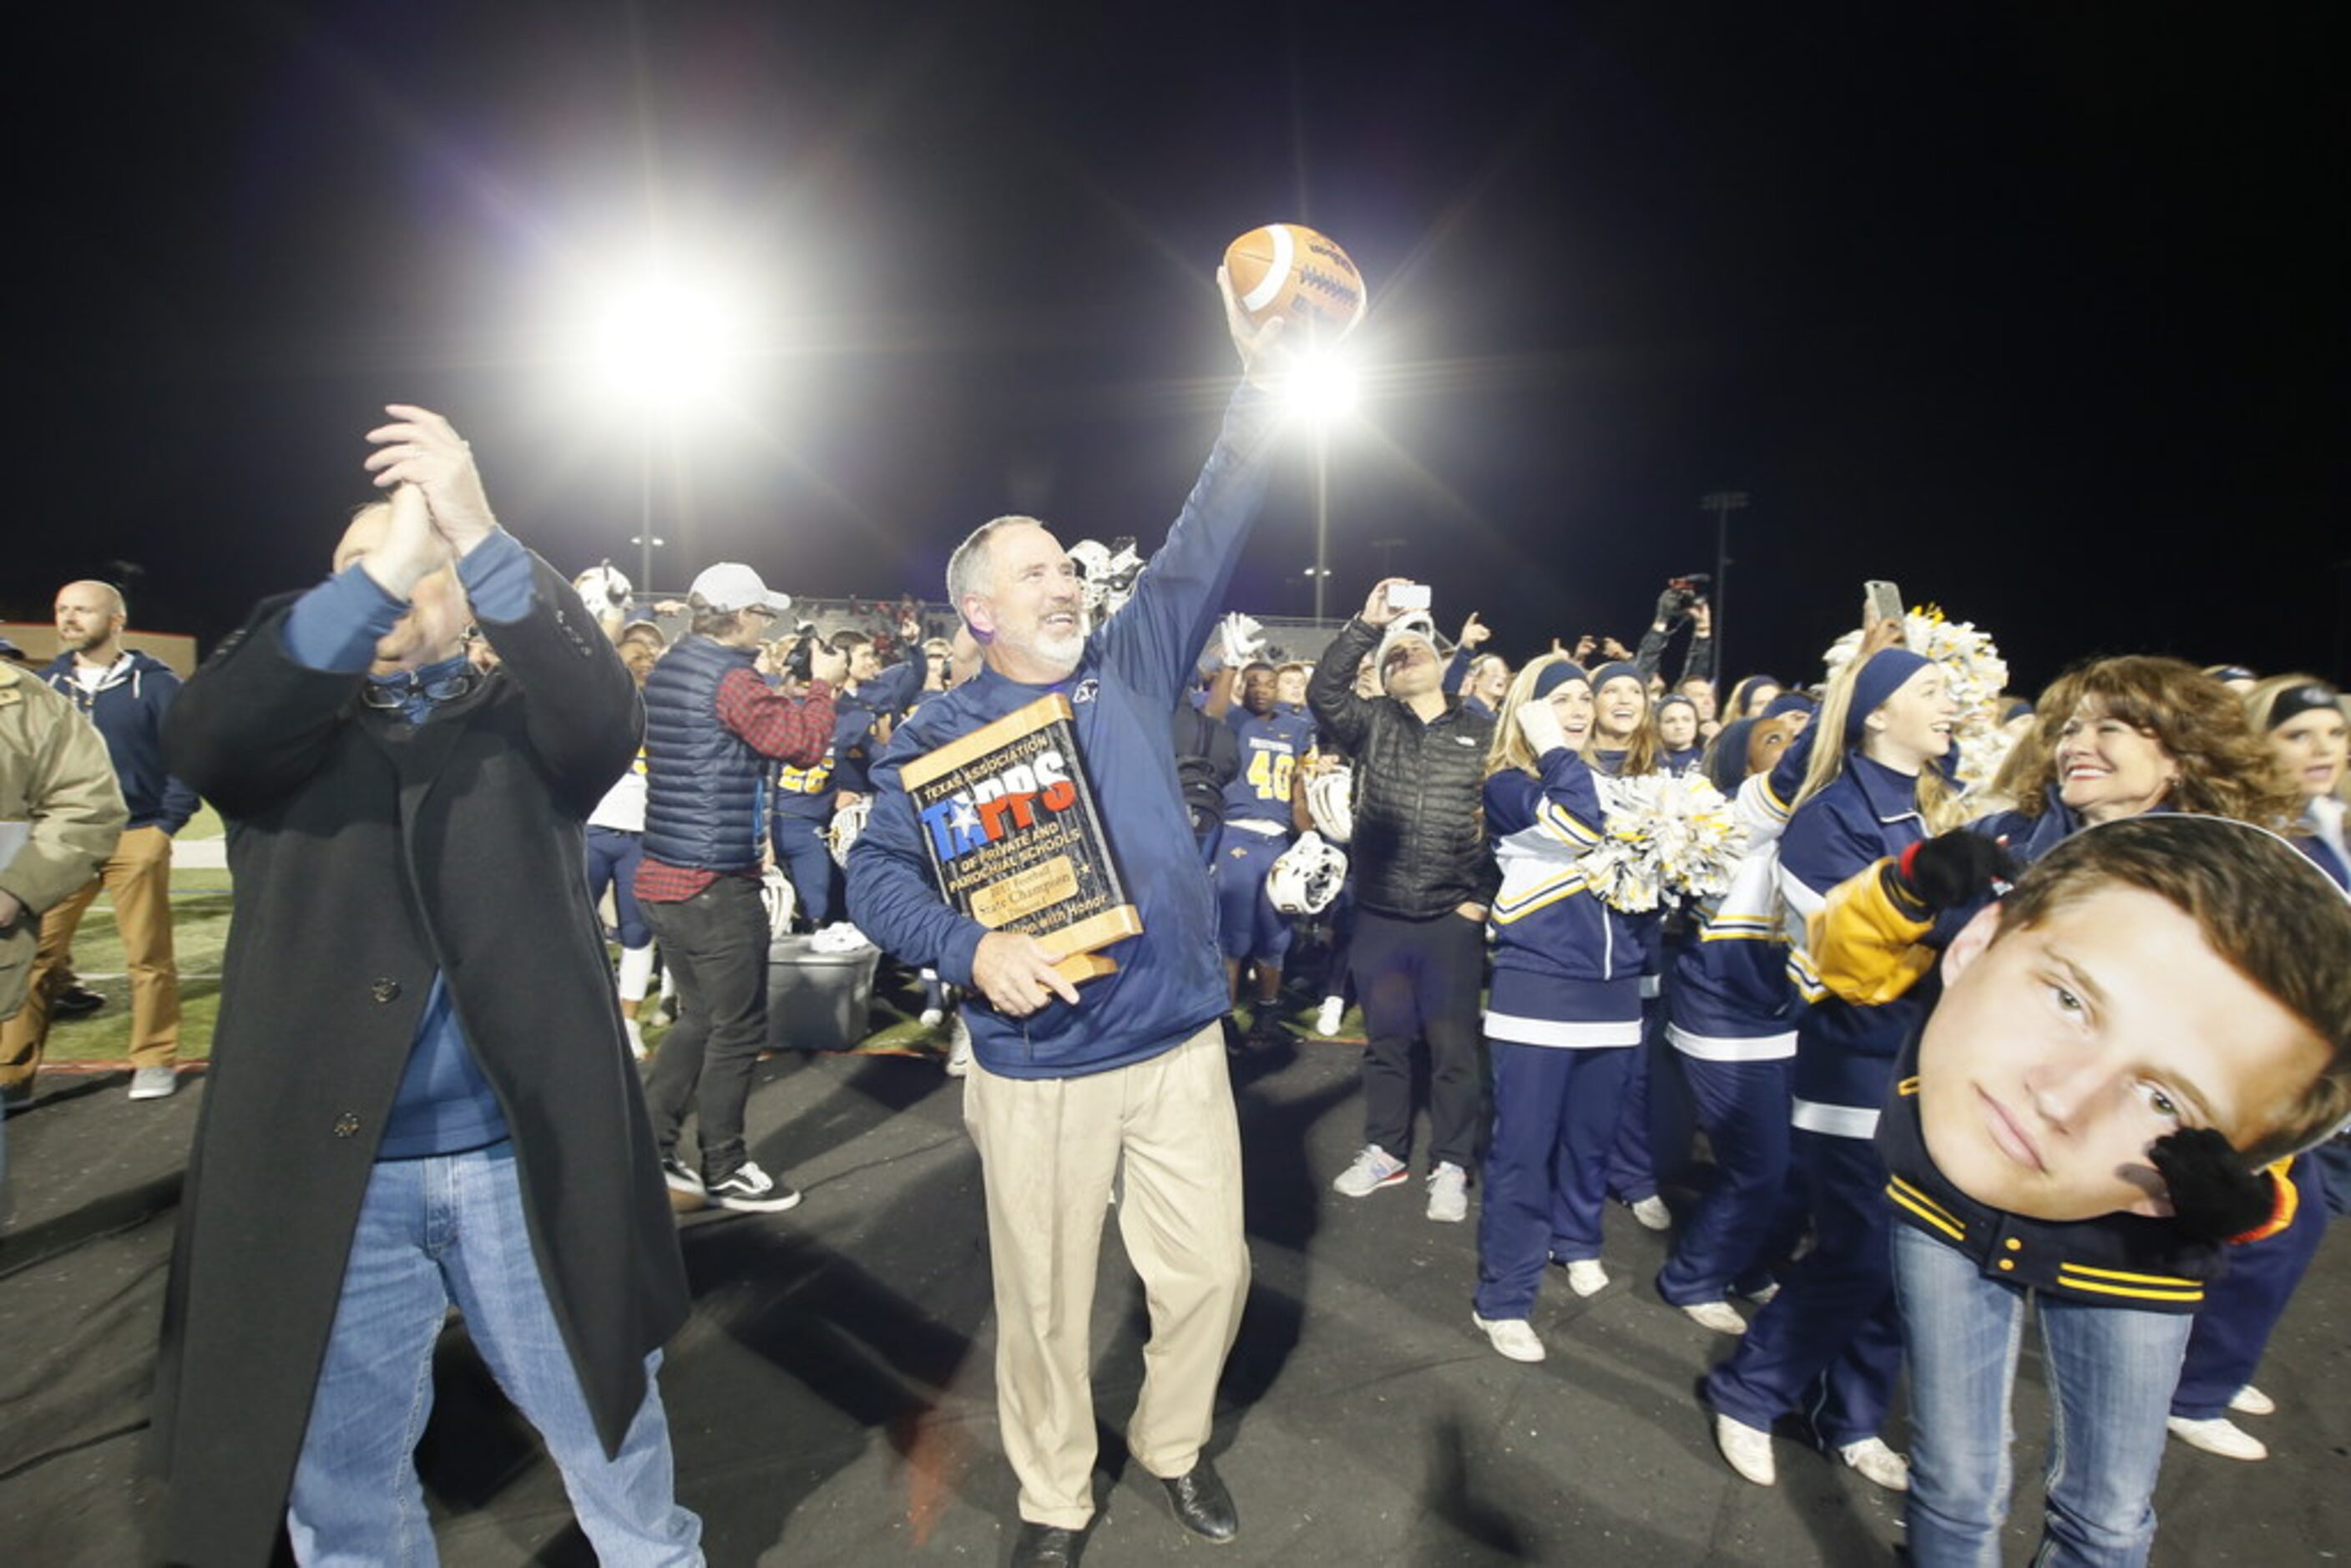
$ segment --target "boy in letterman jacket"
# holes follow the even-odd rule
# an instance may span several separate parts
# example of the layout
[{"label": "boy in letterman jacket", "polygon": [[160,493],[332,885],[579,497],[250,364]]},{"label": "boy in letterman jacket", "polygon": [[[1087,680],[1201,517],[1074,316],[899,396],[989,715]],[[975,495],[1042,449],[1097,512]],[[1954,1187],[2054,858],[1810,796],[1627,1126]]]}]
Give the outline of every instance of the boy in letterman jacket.
[{"label": "boy in letterman jacket", "polygon": [[2154,1540],[2153,1492],[2166,1438],[2166,1418],[2195,1314],[2234,1245],[2263,1239],[2291,1225],[2299,1197],[2285,1174],[2289,1155],[2326,1135],[2351,1107],[2351,904],[2314,865],[2266,831],[2225,819],[2152,813],[2087,829],[2059,844],[1936,953],[1929,931],[1938,910],[1973,904],[1988,873],[1981,853],[1957,855],[1939,839],[1859,875],[1836,890],[1815,929],[1823,980],[1843,996],[1882,999],[1936,967],[1943,995],[1903,1053],[1876,1140],[1889,1172],[1897,1284],[1912,1371],[1912,1486],[1907,1512],[1910,1554],[1920,1564],[1996,1563],[2010,1486],[2009,1405],[2027,1301],[2038,1304],[2053,1427],[2042,1563],[2142,1564]]}]

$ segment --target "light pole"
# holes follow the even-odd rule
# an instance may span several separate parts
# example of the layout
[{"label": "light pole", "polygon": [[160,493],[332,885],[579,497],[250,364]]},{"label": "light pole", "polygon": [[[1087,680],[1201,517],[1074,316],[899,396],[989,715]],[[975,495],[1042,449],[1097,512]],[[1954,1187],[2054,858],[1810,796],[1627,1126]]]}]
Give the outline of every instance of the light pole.
[{"label": "light pole", "polygon": [[1730,512],[1747,507],[1750,497],[1742,491],[1717,490],[1701,497],[1701,510],[1714,512],[1717,523],[1717,552],[1711,595],[1711,628],[1718,677],[1729,670],[1724,656],[1726,628],[1727,577],[1730,559],[1728,552],[1728,521]]}]

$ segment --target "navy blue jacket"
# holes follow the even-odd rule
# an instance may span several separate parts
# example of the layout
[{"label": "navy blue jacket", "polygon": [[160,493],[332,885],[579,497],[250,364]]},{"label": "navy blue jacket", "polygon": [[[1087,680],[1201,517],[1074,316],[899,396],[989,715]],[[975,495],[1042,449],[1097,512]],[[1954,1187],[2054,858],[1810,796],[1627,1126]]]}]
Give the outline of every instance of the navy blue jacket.
[{"label": "navy blue jacket", "polygon": [[[1845,1136],[1869,1136],[1890,1089],[1895,1059],[1906,1040],[1919,1027],[1940,990],[1932,974],[1895,1002],[1857,1008],[1826,992],[1809,972],[1800,952],[1791,961],[1800,988],[1812,1005],[1800,1022],[1793,1093],[1798,1103],[1795,1124],[1816,1131],[1838,1131],[1831,1123],[1846,1124]],[[1793,812],[1781,840],[1782,888],[1792,911],[1810,915],[1840,883],[1928,836],[1916,805],[1916,780],[1856,753],[1848,756],[1841,776]],[[1826,1108],[1833,1115],[1808,1119],[1807,1106]]]},{"label": "navy blue jacket", "polygon": [[647,806],[643,852],[665,866],[738,873],[757,871],[763,854],[762,796],[769,762],[717,719],[718,685],[731,670],[753,666],[757,651],[728,647],[705,636],[690,635],[680,640],[656,664],[644,686]]},{"label": "navy blue jacket", "polygon": [[98,729],[107,745],[129,813],[127,828],[156,826],[174,835],[194,813],[200,803],[196,791],[171,774],[165,765],[161,737],[163,719],[183,683],[168,666],[143,652],[127,649],[93,694],[74,679],[75,654],[61,653],[40,673],[48,684],[71,699]]},{"label": "navy blue jacket", "polygon": [[1179,788],[1168,718],[1183,697],[1197,651],[1206,642],[1266,489],[1270,406],[1247,386],[1237,394],[1213,452],[1164,544],[1140,575],[1132,600],[1090,635],[1075,673],[1047,686],[1016,683],[991,668],[915,708],[873,765],[872,813],[848,860],[849,915],[860,929],[906,964],[935,967],[944,980],[969,987],[974,954],[987,929],[944,902],[900,773],[906,762],[1054,691],[1068,695],[1078,744],[1128,896],[1139,911],[1144,934],[1106,948],[1117,972],[1085,984],[1075,1007],[1055,1000],[1026,1019],[1005,1019],[974,992],[965,1010],[978,1061],[997,1075],[1032,1079],[1078,1076],[1130,1065],[1172,1050],[1226,1010],[1228,995],[1212,892]]}]

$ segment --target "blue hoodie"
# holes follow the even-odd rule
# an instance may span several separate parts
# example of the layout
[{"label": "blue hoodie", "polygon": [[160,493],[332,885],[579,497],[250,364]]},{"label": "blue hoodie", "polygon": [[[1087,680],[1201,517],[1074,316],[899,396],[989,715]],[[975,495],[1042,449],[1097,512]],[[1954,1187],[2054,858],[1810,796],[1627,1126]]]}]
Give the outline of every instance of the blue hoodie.
[{"label": "blue hoodie", "polygon": [[156,826],[173,835],[193,817],[200,803],[196,791],[167,772],[160,737],[162,719],[182,685],[178,675],[160,661],[138,650],[126,650],[107,671],[94,693],[75,680],[75,653],[62,653],[41,672],[43,679],[69,698],[96,727],[106,742],[129,813],[128,829]]},{"label": "blue hoodie", "polygon": [[933,967],[949,983],[970,987],[974,955],[986,929],[943,900],[900,772],[905,763],[1054,691],[1071,700],[1077,742],[1129,900],[1138,908],[1144,934],[1105,948],[1117,972],[1084,984],[1075,1007],[1056,999],[1024,1020],[1002,1017],[975,992],[965,1012],[978,1061],[993,1074],[1029,1080],[1079,1076],[1130,1065],[1172,1050],[1226,1010],[1228,994],[1212,893],[1184,804],[1169,737],[1169,716],[1184,698],[1195,655],[1207,640],[1268,484],[1264,451],[1271,416],[1268,402],[1244,386],[1228,410],[1218,441],[1165,543],[1140,576],[1132,600],[1090,635],[1078,667],[1066,680],[1040,686],[1015,682],[991,668],[915,708],[872,766],[872,812],[847,864],[849,913],[856,925],[905,964]]}]

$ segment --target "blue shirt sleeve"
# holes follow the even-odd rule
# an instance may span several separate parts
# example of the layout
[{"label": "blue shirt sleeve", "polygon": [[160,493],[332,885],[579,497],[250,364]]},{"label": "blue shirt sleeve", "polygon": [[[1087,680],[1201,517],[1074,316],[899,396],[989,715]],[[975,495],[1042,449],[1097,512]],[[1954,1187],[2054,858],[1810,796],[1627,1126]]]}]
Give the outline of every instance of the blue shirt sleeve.
[{"label": "blue shirt sleeve", "polygon": [[1279,413],[1271,399],[1244,381],[1229,404],[1217,441],[1165,542],[1142,570],[1130,601],[1093,633],[1102,661],[1165,711],[1174,709],[1199,649],[1204,646],[1269,484],[1270,438]]},{"label": "blue shirt sleeve", "polygon": [[510,622],[523,619],[529,612],[532,594],[532,577],[529,554],[516,538],[501,528],[494,531],[457,563],[457,576],[476,618],[496,622]]},{"label": "blue shirt sleeve", "polygon": [[393,627],[408,607],[377,584],[360,563],[356,562],[310,590],[298,601],[282,624],[280,635],[285,651],[296,663],[314,671],[357,674],[370,667],[377,642]]}]

